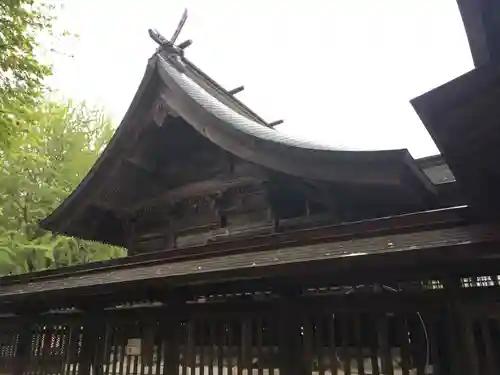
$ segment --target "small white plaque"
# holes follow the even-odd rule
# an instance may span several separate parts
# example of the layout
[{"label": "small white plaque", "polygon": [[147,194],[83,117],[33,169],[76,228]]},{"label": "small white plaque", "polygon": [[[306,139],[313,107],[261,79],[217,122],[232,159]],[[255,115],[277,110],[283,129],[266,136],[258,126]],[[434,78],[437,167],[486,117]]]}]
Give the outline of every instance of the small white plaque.
[{"label": "small white plaque", "polygon": [[127,343],[126,350],[126,354],[128,355],[135,356],[139,356],[141,355],[142,341],[143,340],[135,338],[133,339],[129,339]]}]

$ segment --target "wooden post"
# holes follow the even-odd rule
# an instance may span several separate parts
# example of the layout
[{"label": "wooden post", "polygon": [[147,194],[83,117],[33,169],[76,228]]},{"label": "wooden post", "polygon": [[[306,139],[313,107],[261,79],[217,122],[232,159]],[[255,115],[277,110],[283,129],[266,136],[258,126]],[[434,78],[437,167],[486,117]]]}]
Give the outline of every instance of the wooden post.
[{"label": "wooden post", "polygon": [[[460,296],[460,278],[449,278],[443,281],[444,286],[448,290],[450,298],[449,313],[447,320],[450,326],[448,339],[451,340],[450,345],[454,345],[455,350],[451,349],[453,358],[452,363],[455,367],[453,370],[459,374],[461,373],[469,375],[479,375],[478,360],[474,337],[472,330],[470,318],[465,313]],[[454,336],[457,339],[455,344]]]},{"label": "wooden post", "polygon": [[307,363],[302,348],[301,316],[297,305],[294,301],[293,296],[287,295],[280,304],[279,329],[279,371],[280,375],[305,375],[311,373],[311,363]]},{"label": "wooden post", "polygon": [[[165,315],[164,320],[162,323],[162,329],[164,340],[163,356],[164,362],[164,368],[163,375],[178,375],[179,371],[179,355],[180,337],[179,333],[180,327],[180,321],[176,307],[178,307],[178,303],[174,303]],[[187,362],[185,357],[184,362],[184,367]]]},{"label": "wooden post", "polygon": [[100,337],[104,337],[105,331],[105,324],[102,316],[94,312],[88,312],[84,319],[83,326],[82,345],[78,375],[102,375],[102,358],[98,355],[102,350],[100,343]]}]

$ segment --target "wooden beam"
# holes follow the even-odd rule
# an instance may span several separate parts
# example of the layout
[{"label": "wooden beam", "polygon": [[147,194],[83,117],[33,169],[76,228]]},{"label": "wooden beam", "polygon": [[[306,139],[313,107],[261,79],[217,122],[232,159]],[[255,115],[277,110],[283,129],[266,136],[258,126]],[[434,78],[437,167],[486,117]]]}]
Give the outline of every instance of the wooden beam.
[{"label": "wooden beam", "polygon": [[232,96],[235,95],[240,92],[244,90],[244,86],[242,85],[243,86],[239,86],[231,90],[228,90],[228,94]]},{"label": "wooden beam", "polygon": [[476,67],[482,66],[491,63],[500,61],[500,1],[496,0],[457,0],[458,5],[462,18],[467,36],[473,60]]},{"label": "wooden beam", "polygon": [[218,190],[223,191],[229,188],[255,183],[267,179],[265,173],[259,168],[249,164],[237,166],[233,173],[224,175],[208,180],[191,183],[177,188],[166,191],[165,193],[134,205],[124,208],[122,212],[129,214],[134,212],[146,206],[155,205],[161,202],[167,202],[172,203],[190,197],[199,196],[217,192]]},{"label": "wooden beam", "polygon": [[270,128],[274,128],[274,127],[283,123],[284,123],[284,120],[278,120],[274,121],[268,124],[268,125]]},{"label": "wooden beam", "polygon": [[182,50],[183,50],[187,48],[193,44],[193,41],[190,39],[189,39],[185,41],[179,44],[178,44],[177,48],[181,49]]}]

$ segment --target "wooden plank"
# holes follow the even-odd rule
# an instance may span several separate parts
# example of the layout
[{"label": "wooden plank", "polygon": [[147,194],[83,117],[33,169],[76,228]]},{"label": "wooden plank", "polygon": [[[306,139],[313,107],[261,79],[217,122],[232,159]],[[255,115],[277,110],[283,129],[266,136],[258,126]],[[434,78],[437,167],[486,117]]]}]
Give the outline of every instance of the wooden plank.
[{"label": "wooden plank", "polygon": [[120,337],[122,341],[121,340],[120,347],[120,356],[119,371],[118,375],[126,375],[126,368],[125,366],[127,354],[126,356],[126,346],[124,330],[121,330],[122,334]]},{"label": "wooden plank", "polygon": [[411,363],[410,353],[409,332],[407,319],[405,314],[401,314],[397,320],[399,335],[401,359],[401,367],[403,375],[410,375]]},{"label": "wooden plank", "polygon": [[114,325],[113,330],[112,340],[113,350],[113,358],[111,366],[111,371],[110,375],[112,375],[117,374],[118,366],[118,355],[120,351],[119,345],[120,345],[118,329],[120,329]]},{"label": "wooden plank", "polygon": [[389,334],[389,325],[387,316],[384,312],[384,314],[380,314],[377,318],[377,328],[378,344],[380,353],[381,361],[381,371],[383,374],[394,375],[394,369],[392,359],[391,349],[388,336]]},{"label": "wooden plank", "polygon": [[410,346],[412,361],[412,367],[416,369],[417,375],[425,375],[426,364],[427,360],[427,345],[429,344],[428,339],[429,335],[428,330],[429,330],[426,321],[420,312],[417,312],[414,317],[409,318],[408,324],[410,332]]},{"label": "wooden plank", "polygon": [[167,315],[161,320],[160,331],[162,345],[163,371],[161,375],[179,375],[179,366],[184,364],[180,361],[181,349],[181,331],[180,322],[176,319],[172,319],[172,317]]},{"label": "wooden plank", "polygon": [[252,361],[251,363],[252,355],[252,322],[250,318],[244,317],[241,323],[241,348],[240,352],[241,354],[240,361],[238,365],[238,369],[242,368],[238,372],[239,375],[243,375],[243,370],[246,370],[244,375],[251,375],[252,369]]},{"label": "wooden plank", "polygon": [[303,332],[302,341],[303,339],[303,350],[304,364],[308,372],[309,373],[314,371],[314,355],[313,346],[315,326],[315,319],[311,316],[305,316],[302,322]]},{"label": "wooden plank", "polygon": [[342,354],[343,370],[345,375],[351,375],[351,361],[350,344],[352,339],[351,334],[352,333],[350,316],[346,314],[342,314],[340,322],[341,322],[342,346],[341,345],[342,350]]},{"label": "wooden plank", "polygon": [[314,335],[315,339],[315,345],[314,350],[316,354],[318,367],[318,375],[325,375],[325,355],[324,334],[328,327],[325,327],[325,316],[319,316],[316,318],[315,325]]},{"label": "wooden plank", "polygon": [[223,375],[224,363],[225,355],[224,351],[224,347],[226,344],[226,333],[224,323],[224,321],[220,320],[217,322],[218,330],[218,344],[217,361],[217,365],[218,371],[217,375]]},{"label": "wooden plank", "polygon": [[462,326],[463,340],[464,354],[466,359],[469,366],[468,373],[472,375],[480,375],[479,361],[477,351],[476,343],[475,339],[472,324],[472,320],[465,313],[461,311],[460,313],[460,322]]},{"label": "wooden plank", "polygon": [[196,360],[195,326],[195,321],[189,319],[186,324],[187,334],[186,352],[187,354],[187,359],[186,363],[189,368],[189,374],[192,375],[195,373],[197,367]]},{"label": "wooden plank", "polygon": [[217,351],[218,345],[217,347],[216,324],[216,320],[214,319],[207,320],[208,328],[209,332],[208,343],[208,347],[209,351],[208,360],[209,365],[208,370],[208,375],[214,375],[214,364],[217,363]]},{"label": "wooden plank", "polygon": [[[476,258],[483,250],[485,254],[492,254],[497,250],[495,245],[500,239],[500,232],[497,225],[489,225],[428,231],[424,233],[415,233],[314,245],[293,247],[263,252],[228,255],[202,260],[195,260],[175,263],[157,264],[131,270],[123,269],[112,272],[90,274],[86,276],[70,276],[64,279],[43,281],[24,284],[6,286],[0,290],[0,297],[18,298],[42,292],[46,293],[77,288],[87,288],[98,285],[101,289],[105,284],[117,286],[125,282],[137,282],[143,280],[163,279],[167,278],[173,282],[181,283],[217,280],[218,278],[233,279],[249,275],[257,276],[267,273],[280,271],[290,273],[287,267],[296,268],[298,264],[308,265],[317,269],[321,266],[330,268],[336,266],[342,269],[358,267],[374,266],[377,259],[383,261],[386,268],[392,256],[397,265],[405,260],[408,264],[416,262],[415,256],[420,256],[424,261],[429,261],[429,256],[443,256],[440,250],[449,255],[452,251],[456,260],[474,250]],[[479,248],[478,244],[486,244]]]},{"label": "wooden plank", "polygon": [[257,363],[258,367],[257,370],[257,375],[263,375],[264,371],[264,351],[263,332],[262,319],[263,318],[259,317],[255,320],[256,324],[256,334],[257,356]]},{"label": "wooden plank", "polygon": [[154,375],[162,375],[162,362],[163,364],[163,368],[167,368],[167,360],[164,354],[164,346],[166,346],[165,340],[161,332],[165,330],[164,329],[161,324],[159,321],[160,324],[159,329],[156,333],[155,337],[156,347],[156,363],[153,363],[151,368],[154,368]]},{"label": "wooden plank", "polygon": [[380,356],[379,344],[378,325],[377,322],[378,316],[372,313],[370,315],[370,320],[374,323],[370,325],[369,334],[370,340],[369,344],[370,354],[370,358],[372,373],[374,375],[380,375],[379,360],[379,354]]},{"label": "wooden plank", "polygon": [[332,314],[332,318],[328,320],[329,324],[328,325],[328,336],[329,348],[328,348],[330,360],[330,370],[332,375],[337,375],[338,373],[339,358],[338,353],[338,349],[336,343],[335,319],[336,318],[334,314]]},{"label": "wooden plank", "polygon": [[354,325],[354,330],[355,344],[356,352],[357,370],[357,374],[361,375],[365,375],[364,360],[363,348],[362,337],[362,315],[359,313],[355,313],[352,318]]},{"label": "wooden plank", "polygon": [[205,327],[206,329],[206,320],[203,319],[198,321],[197,329],[198,331],[198,341],[199,351],[198,349],[199,357],[199,368],[200,366],[199,374],[201,375],[205,375],[206,356],[205,349],[207,347],[206,342]]},{"label": "wooden plank", "polygon": [[487,371],[487,375],[494,375],[499,373],[497,366],[495,351],[492,344],[492,338],[491,331],[490,322],[488,318],[484,318],[480,320],[481,330],[481,334],[485,352],[485,363]]}]

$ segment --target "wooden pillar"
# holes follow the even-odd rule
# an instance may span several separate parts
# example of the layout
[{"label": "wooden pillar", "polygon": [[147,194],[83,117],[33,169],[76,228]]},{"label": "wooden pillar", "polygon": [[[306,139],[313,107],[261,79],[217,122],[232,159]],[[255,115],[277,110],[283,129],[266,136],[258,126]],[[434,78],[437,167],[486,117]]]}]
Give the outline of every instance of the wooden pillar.
[{"label": "wooden pillar", "polygon": [[500,62],[500,1],[496,0],[457,0],[460,11],[470,46],[471,52],[475,66],[478,67],[495,62]]},{"label": "wooden pillar", "polygon": [[471,375],[479,375],[479,365],[474,336],[472,329],[472,322],[470,318],[464,310],[464,306],[461,299],[460,292],[460,278],[447,278],[443,283],[448,292],[450,300],[448,310],[447,322],[449,326],[448,338],[450,341],[452,359],[453,371],[458,374]]},{"label": "wooden pillar", "polygon": [[82,343],[81,354],[79,362],[79,370],[78,375],[101,375],[102,371],[102,359],[99,353],[102,353],[101,337],[104,337],[105,333],[105,326],[104,317],[100,314],[93,312],[88,312],[83,322]]},{"label": "wooden pillar", "polygon": [[181,305],[177,303],[171,305],[167,312],[165,314],[161,327],[164,340],[163,352],[164,364],[164,370],[163,375],[178,375],[179,371],[180,341],[180,318],[179,309]]},{"label": "wooden pillar", "polygon": [[311,372],[311,363],[307,363],[302,348],[302,317],[295,299],[287,296],[280,304],[279,311],[280,311],[279,322],[279,367],[280,375],[309,375]]}]

